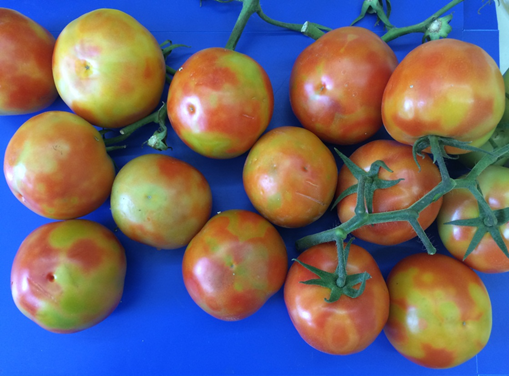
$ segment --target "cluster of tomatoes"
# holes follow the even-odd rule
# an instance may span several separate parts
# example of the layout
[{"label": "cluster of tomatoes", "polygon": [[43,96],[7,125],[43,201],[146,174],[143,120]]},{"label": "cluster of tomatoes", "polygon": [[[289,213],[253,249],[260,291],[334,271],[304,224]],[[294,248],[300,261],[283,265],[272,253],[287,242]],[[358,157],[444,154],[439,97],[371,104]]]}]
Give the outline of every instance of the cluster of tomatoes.
[{"label": "cluster of tomatoes", "polygon": [[[318,220],[342,192],[350,193],[337,203],[338,218],[344,224],[359,213],[356,173],[345,166],[339,171],[327,143],[349,146],[367,140],[383,126],[394,139],[368,142],[351,155],[351,161],[363,172],[379,161],[384,163],[377,176],[383,181],[398,181],[374,191],[370,212],[377,213],[409,208],[443,181],[441,171],[426,154],[416,165],[411,145],[422,136],[433,135],[451,138],[481,147],[490,140],[503,116],[506,105],[504,78],[492,58],[478,46],[448,38],[419,45],[400,64],[390,47],[372,31],[358,27],[344,27],[326,33],[302,52],[292,69],[290,92],[291,107],[303,127],[282,126],[266,132],[275,105],[271,83],[263,68],[250,57],[230,49],[210,48],[194,53],[174,74],[167,94],[167,115],[175,132],[189,148],[206,157],[225,160],[247,153],[242,179],[247,196],[259,214],[244,210],[227,210],[211,217],[212,191],[203,174],[187,162],[156,152],[131,159],[118,173],[107,151],[107,130],[119,129],[144,119],[159,105],[168,71],[163,53],[154,36],[132,17],[118,10],[102,9],[85,14],[65,27],[56,40],[42,27],[14,10],[0,8],[0,37],[10,49],[7,56],[24,53],[25,66],[8,66],[0,75],[5,84],[0,91],[0,114],[28,114],[46,109],[59,95],[72,112],[45,111],[29,119],[13,136],[4,154],[4,174],[11,191],[27,208],[44,217],[59,220],[36,229],[22,242],[12,266],[11,287],[15,304],[27,316],[49,331],[68,333],[83,330],[105,319],[117,307],[123,292],[126,263],[124,249],[113,233],[100,224],[80,218],[99,208],[109,197],[114,223],[129,239],[161,249],[186,248],[182,264],[183,281],[191,297],[206,313],[223,320],[240,320],[254,313],[282,286],[290,318],[303,339],[318,350],[333,354],[351,354],[365,349],[383,330],[397,350],[416,363],[435,368],[455,367],[476,355],[487,343],[491,330],[491,302],[482,281],[471,268],[489,273],[509,271],[509,259],[487,235],[463,262],[444,255],[412,255],[396,265],[386,282],[371,254],[355,244],[347,245],[346,274],[370,274],[359,295],[326,302],[331,292],[315,280],[317,274],[333,278],[338,264],[336,243],[323,243],[304,251],[288,270],[287,248],[276,227],[300,228]],[[420,211],[418,221],[423,231],[438,218],[441,239],[452,255],[461,260],[475,235],[476,227],[447,224],[451,221],[479,217],[478,199],[467,189],[455,189]],[[351,234],[360,239],[382,245],[401,244],[417,235],[408,222],[400,221],[360,227]],[[505,193],[509,180],[509,168],[490,165],[477,181],[492,210],[502,210],[509,206]],[[503,222],[500,236],[509,234]],[[446,149],[452,153],[464,153],[456,148]]]}]

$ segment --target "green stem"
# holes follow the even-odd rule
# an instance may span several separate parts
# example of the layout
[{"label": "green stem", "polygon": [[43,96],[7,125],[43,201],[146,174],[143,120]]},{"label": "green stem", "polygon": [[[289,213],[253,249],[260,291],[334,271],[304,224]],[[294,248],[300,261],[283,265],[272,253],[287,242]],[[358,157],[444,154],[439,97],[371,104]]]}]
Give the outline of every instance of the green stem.
[{"label": "green stem", "polygon": [[237,20],[235,25],[226,44],[226,48],[231,50],[235,50],[236,46],[247,23],[250,17],[260,9],[259,0],[242,0],[242,9]]},{"label": "green stem", "polygon": [[443,183],[450,184],[451,178],[444,160],[443,151],[439,143],[439,137],[431,135],[433,136],[429,136],[431,152],[435,160],[438,165],[442,180]]},{"label": "green stem", "polygon": [[446,12],[464,0],[453,0],[431,16],[425,20],[417,24],[405,27],[394,27],[389,30],[380,38],[386,42],[391,41],[403,35],[419,32],[424,33],[431,24],[433,22]]},{"label": "green stem", "polygon": [[106,146],[108,146],[122,142],[128,138],[134,132],[140,128],[146,125],[154,122],[158,123],[161,121],[161,117],[166,114],[166,103],[163,104],[158,110],[144,118],[123,128],[119,131],[120,135],[115,137],[107,138],[104,141]]},{"label": "green stem", "polygon": [[268,23],[273,25],[276,26],[288,29],[293,31],[300,32],[303,26],[302,24],[290,23],[283,22],[275,20],[269,17],[262,11],[261,6],[257,11],[258,16],[263,20]]},{"label": "green stem", "polygon": [[347,257],[345,257],[344,240],[343,238],[336,239],[337,259],[338,264],[337,265],[335,273],[337,276],[336,284],[339,288],[345,286],[346,281],[347,277],[346,265],[347,261]]},{"label": "green stem", "polygon": [[501,147],[482,157],[471,170],[466,177],[470,180],[474,180],[489,166],[496,162],[501,156],[506,155],[509,151],[509,144]]},{"label": "green stem", "polygon": [[260,18],[270,24],[280,27],[285,28],[292,31],[300,32],[309,37],[315,40],[319,38],[328,31],[331,31],[332,29],[328,27],[307,21],[303,24],[292,23],[288,23],[275,20],[269,17],[264,13],[260,7],[257,12]]}]

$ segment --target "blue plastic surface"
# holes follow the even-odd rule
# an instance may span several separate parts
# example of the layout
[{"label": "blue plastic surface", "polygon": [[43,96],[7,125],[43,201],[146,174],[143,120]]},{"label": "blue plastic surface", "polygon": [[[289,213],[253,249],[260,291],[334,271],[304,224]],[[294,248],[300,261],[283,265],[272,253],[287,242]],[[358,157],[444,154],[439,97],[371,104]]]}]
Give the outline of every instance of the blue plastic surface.
[{"label": "blue plastic surface", "polygon": [[[493,330],[489,343],[479,355],[456,368],[437,371],[418,366],[402,357],[390,344],[383,333],[363,352],[348,356],[330,356],[313,349],[300,338],[289,319],[280,290],[253,316],[238,322],[224,322],[207,315],[189,297],[182,281],[181,262],[184,250],[162,251],[131,241],[120,232],[116,233],[126,249],[128,266],[124,295],[118,308],[105,321],[85,331],[68,335],[53,334],[42,329],[21,314],[13,303],[10,291],[10,272],[12,261],[21,242],[35,228],[51,221],[33,213],[16,200],[3,180],[0,184],[0,246],[0,375],[161,375],[165,374],[198,375],[423,375],[509,375],[509,323],[507,319],[509,274],[488,275],[480,274],[489,291],[493,306]],[[131,15],[150,30],[160,42],[170,39],[193,47],[174,51],[168,60],[168,65],[178,68],[192,53],[207,47],[225,45],[241,7],[239,2],[223,4],[211,0],[197,1],[108,1],[104,0],[70,1],[3,0],[1,6],[17,10],[38,22],[57,36],[67,23],[87,12],[99,8],[117,8]],[[298,54],[313,41],[302,35],[272,26],[253,15],[236,49],[254,58],[266,69],[274,88],[275,110],[269,129],[284,125],[299,125],[291,110],[288,97],[289,78],[292,65]],[[213,195],[213,213],[236,208],[254,210],[243,189],[241,175],[246,154],[231,160],[213,160],[200,156],[185,146],[170,129],[168,140],[173,149],[164,153],[186,161],[200,170],[211,184]],[[301,23],[308,20],[335,28],[348,25],[360,13],[361,1],[296,0],[280,1],[266,0],[261,2],[265,13],[277,20]],[[453,33],[449,36],[479,44],[498,62],[498,34],[494,4],[485,7],[478,13],[481,1],[467,0],[453,9]],[[392,22],[398,27],[419,22],[446,4],[447,0],[393,0]],[[385,277],[396,262],[411,253],[424,251],[419,241],[414,240],[394,247],[383,247],[357,241],[373,253]],[[296,257],[295,241],[305,235],[329,228],[339,223],[335,213],[329,213],[307,228],[290,230],[278,228],[285,240],[290,259]],[[140,131],[127,142],[127,149],[111,153],[120,168],[135,156],[155,151],[142,144],[155,129],[155,125]],[[16,129],[33,115],[0,117],[0,148],[3,152]],[[400,60],[421,41],[421,35],[408,35],[389,43]],[[114,231],[115,226],[107,203],[86,218],[100,222]],[[359,23],[381,35],[384,28],[374,25],[376,19],[372,16]],[[433,225],[428,231],[434,244],[445,254]],[[68,110],[60,99],[47,110]],[[341,147],[341,151],[349,155],[355,147]],[[387,137],[383,130],[376,136]]]}]

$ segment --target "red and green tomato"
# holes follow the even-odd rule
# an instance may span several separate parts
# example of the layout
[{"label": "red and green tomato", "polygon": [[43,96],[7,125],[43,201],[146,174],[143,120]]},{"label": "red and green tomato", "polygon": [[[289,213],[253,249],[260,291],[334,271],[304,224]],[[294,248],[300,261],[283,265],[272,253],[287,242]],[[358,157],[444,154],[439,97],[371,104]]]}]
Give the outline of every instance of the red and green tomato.
[{"label": "red and green tomato", "polygon": [[243,174],[243,182],[245,190],[252,204],[263,216],[276,225],[291,228],[301,227],[312,223],[321,217],[327,210],[333,198],[337,179],[337,166],[333,155],[326,145],[313,133],[303,128],[297,127],[286,126],[276,128],[268,132],[259,139],[250,151],[244,165]]},{"label": "red and green tomato", "polygon": [[11,275],[11,289],[14,302],[22,313],[46,330],[58,333],[72,333],[86,329],[100,322],[112,313],[119,303],[122,296],[126,269],[126,261],[124,249],[112,232],[98,223],[86,220],[70,220],[45,224],[30,233],[22,243],[14,259]]},{"label": "red and green tomato", "polygon": [[52,69],[52,58],[55,42],[55,38],[43,27],[31,19],[12,9],[0,8],[0,115],[12,115],[33,113],[45,109],[54,102],[58,95],[53,78]]},{"label": "red and green tomato", "polygon": [[[389,312],[389,294],[385,281],[375,260],[365,249],[351,243],[346,270],[349,275],[366,272],[372,277],[366,281],[364,292],[358,298],[351,298],[345,295],[341,296],[336,302],[329,303],[324,300],[330,297],[330,289],[321,286],[304,284],[302,282],[316,278],[315,274],[296,262],[291,265],[285,284],[284,293],[285,302],[292,322],[302,338],[311,346],[323,352],[336,355],[347,355],[362,351],[374,341],[381,332],[387,320]],[[301,254],[298,258],[301,262],[311,265],[327,272],[334,272],[337,266],[337,253],[335,243],[324,243],[310,248]]]},{"label": "red and green tomato", "polygon": [[169,89],[167,102],[168,114],[172,127],[185,144],[198,153],[211,158],[224,159],[235,157],[249,150],[266,128],[271,120],[274,104],[272,87],[267,73],[255,60],[244,54],[224,48],[208,48],[192,55],[174,75]]},{"label": "red and green tomato", "polygon": [[[443,204],[437,219],[440,238],[448,251],[459,260],[463,259],[478,227],[446,224],[451,221],[474,218],[478,218],[480,214],[478,203],[475,197],[469,190],[458,188],[447,193],[443,198]],[[477,180],[484,198],[492,210],[504,209],[509,207],[509,168],[500,166],[490,166],[480,174]],[[509,271],[509,259],[498,246],[491,234],[487,233],[473,251],[464,259],[464,263],[475,270],[487,273],[499,273]],[[509,223],[499,223],[498,229],[505,244],[509,248]]]},{"label": "red and green tomato", "polygon": [[118,173],[113,184],[111,196],[111,207],[113,218],[119,228],[125,235],[134,240],[161,249],[174,249],[186,246],[208,220],[211,212],[212,198],[210,187],[206,179],[196,168],[185,162],[163,154],[146,154],[130,160]]},{"label": "red and green tomato", "polygon": [[123,127],[147,116],[160,102],[165,82],[166,68],[163,54],[157,41],[150,32],[132,17],[121,11],[113,9],[98,9],[81,16],[67,25],[57,38],[53,58],[53,75],[58,92],[65,103],[77,114],[96,126],[111,128]]},{"label": "red and green tomato", "polygon": [[422,366],[441,369],[454,367],[467,361],[479,353],[487,343],[491,333],[492,323],[492,309],[489,295],[483,282],[473,270],[456,259],[440,254],[430,255],[422,253],[405,257],[392,269],[387,279],[390,297],[390,313],[384,332],[395,349],[408,359]]},{"label": "red and green tomato", "polygon": [[389,46],[373,32],[361,27],[343,27],[328,32],[305,49],[298,57],[292,69],[290,81],[290,100],[293,111],[303,126],[314,133],[324,141],[342,145],[356,144],[373,136],[382,125],[381,110],[382,96],[386,85],[397,64],[397,58]]},{"label": "red and green tomato", "polygon": [[115,175],[114,165],[107,153],[103,139],[95,127],[75,114],[58,111],[48,111],[33,117],[24,123],[12,137],[5,151],[4,164],[4,173],[8,186],[19,201],[39,215],[54,219],[68,219],[80,217],[90,213],[100,207],[109,196]]},{"label": "red and green tomato", "polygon": [[255,213],[244,210],[229,210],[220,213],[211,218],[189,244],[184,254],[182,266],[183,277],[186,288],[194,302],[207,313],[221,320],[234,321],[243,319],[253,314],[261,308],[269,298],[281,288],[285,280],[288,264],[285,244],[278,232],[266,219]]},{"label": "red and green tomato", "polygon": [[[378,213],[406,209],[420,199],[441,182],[441,176],[439,170],[429,156],[418,157],[419,168],[413,158],[412,147],[404,145],[392,140],[374,140],[360,147],[350,156],[350,160],[362,169],[367,172],[375,161],[383,161],[392,172],[380,167],[378,177],[383,180],[402,180],[390,188],[378,189],[374,192],[372,213]],[[371,225],[367,225],[353,231],[353,235],[358,238],[372,243],[384,245],[396,245],[415,237],[416,233],[407,221],[395,221]],[[355,213],[357,194],[355,193],[342,199],[337,206],[337,212],[340,220],[344,223],[353,217]],[[431,225],[437,216],[441,206],[442,197],[425,208],[419,215],[418,220],[424,230]],[[341,168],[338,179],[337,195],[359,182],[345,165]]]},{"label": "red and green tomato", "polygon": [[[471,146],[481,146],[487,142],[501,119],[505,108],[505,94],[503,77],[495,61],[480,47],[463,41],[448,38],[428,42],[413,49],[398,65],[388,82],[383,96],[382,109],[383,122],[388,133],[397,141],[411,145],[421,136],[433,135],[453,138],[460,141],[469,142]],[[466,151],[453,147],[447,147],[448,152],[460,154]]]}]

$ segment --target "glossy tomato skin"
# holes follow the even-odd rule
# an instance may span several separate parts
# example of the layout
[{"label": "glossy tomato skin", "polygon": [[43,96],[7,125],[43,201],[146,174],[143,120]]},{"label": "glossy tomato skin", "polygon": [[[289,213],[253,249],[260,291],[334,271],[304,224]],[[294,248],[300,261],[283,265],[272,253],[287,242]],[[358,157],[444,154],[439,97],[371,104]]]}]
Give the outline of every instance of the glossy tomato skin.
[{"label": "glossy tomato skin", "polygon": [[331,151],[324,145],[318,137],[308,130],[298,127],[285,126],[276,128],[268,132],[260,138],[250,151],[244,165],[243,174],[243,182],[245,190],[252,204],[262,215],[274,224],[284,227],[293,228],[305,226],[315,221],[323,215],[333,199],[337,178],[337,166]]},{"label": "glossy tomato skin", "polygon": [[263,68],[249,56],[228,49],[215,47],[202,50],[192,55],[176,73],[169,88],[167,104],[168,114],[172,127],[185,144],[198,153],[211,158],[224,159],[235,157],[247,151],[264,131],[271,120],[274,104],[272,87],[268,76]]},{"label": "glossy tomato skin", "polygon": [[13,262],[11,276],[11,289],[14,302],[23,314],[45,329],[58,333],[71,333],[83,330],[95,325],[107,317],[119,304],[123,291],[126,268],[126,261],[124,249],[111,231],[98,223],[86,220],[70,220],[45,224],[33,231],[22,243]]},{"label": "glossy tomato skin", "polygon": [[107,128],[123,127],[148,115],[160,102],[165,82],[165,62],[159,44],[149,31],[128,14],[114,9],[98,9],[85,14],[68,24],[59,35],[56,42],[53,59],[53,71],[55,83],[61,98],[78,115],[95,125]]},{"label": "glossy tomato skin", "polygon": [[244,210],[229,210],[220,213],[210,219],[200,232],[191,241],[184,254],[182,267],[185,286],[191,297],[199,307],[212,316],[225,321],[235,321],[243,319],[253,314],[261,308],[268,299],[282,287],[286,276],[288,263],[286,248],[283,240],[275,228],[266,220],[258,214]]},{"label": "glossy tomato skin", "polygon": [[[455,189],[443,196],[443,204],[438,217],[438,227],[440,238],[445,246],[453,256],[460,260],[464,258],[465,254],[477,228],[468,226],[449,225],[445,223],[455,220],[479,217],[479,211],[478,204],[471,192],[466,189]],[[509,206],[509,168],[500,166],[490,166],[480,174],[477,180],[486,201],[493,210],[503,209]],[[499,273],[509,271],[509,260],[495,242],[490,234],[486,234],[471,254],[464,260],[465,264],[474,269],[486,273]],[[509,248],[509,223],[499,225],[500,234],[505,244]]]},{"label": "glossy tomato skin", "polygon": [[[415,48],[400,63],[389,80],[383,96],[382,109],[383,122],[388,133],[399,142],[412,145],[420,136],[433,135],[455,138],[460,141],[470,142],[472,146],[480,146],[487,142],[501,118],[505,108],[505,95],[503,77],[495,61],[480,47],[463,41],[448,38],[428,42]],[[464,150],[447,147],[448,152],[462,154]]]},{"label": "glossy tomato skin", "polygon": [[104,142],[100,134],[90,123],[71,113],[58,111],[48,111],[33,117],[23,124],[12,137],[5,151],[4,164],[4,174],[9,187],[18,200],[37,214],[51,219],[68,219],[80,217],[90,213],[101,206],[109,196],[115,175],[114,165],[107,153]]},{"label": "glossy tomato skin", "polygon": [[431,368],[450,368],[463,363],[479,353],[486,344],[490,336],[492,324],[492,312],[490,298],[482,281],[474,271],[456,259],[440,254],[430,255],[422,253],[409,256],[398,263],[391,271],[387,280],[391,302],[389,318],[384,331],[391,344],[406,358],[420,365]]},{"label": "glossy tomato skin", "polygon": [[119,228],[125,235],[134,240],[161,249],[175,249],[185,246],[198,232],[208,220],[211,212],[212,198],[210,187],[204,176],[195,168],[187,163],[166,155],[158,154],[146,154],[131,160],[120,170],[113,184],[111,196],[111,209],[114,220]]},{"label": "glossy tomato skin", "polygon": [[[375,260],[366,250],[356,245],[351,244],[347,266],[347,273],[352,274],[368,272],[372,278],[367,280],[364,292],[358,298],[351,298],[345,295],[341,296],[339,300],[333,303],[329,303],[324,300],[330,297],[330,289],[315,285],[307,285],[300,282],[317,278],[314,274],[295,261],[291,266],[285,283],[284,294],[285,302],[292,322],[303,339],[311,346],[323,352],[336,355],[346,355],[360,352],[372,343],[381,332],[386,322],[389,312],[389,294],[385,281]],[[308,249],[298,257],[300,261],[328,272],[334,272],[337,265],[337,255],[335,243],[324,243]]]},{"label": "glossy tomato skin", "polygon": [[317,135],[324,141],[342,145],[356,144],[373,136],[382,125],[382,121],[380,112],[383,92],[389,78],[397,64],[397,59],[391,48],[374,33],[364,28],[351,26],[336,29],[327,33],[305,49],[298,57],[292,69],[290,81],[290,100],[293,111],[303,126]]},{"label": "glossy tomato skin", "polygon": [[[440,183],[441,177],[439,170],[433,163],[429,155],[418,159],[421,169],[416,164],[413,158],[412,148],[392,140],[374,140],[360,147],[350,156],[351,161],[365,171],[369,171],[371,164],[378,160],[383,161],[393,172],[380,168],[378,176],[384,180],[392,180],[405,179],[390,188],[376,190],[373,197],[373,213],[377,213],[404,209],[409,207]],[[404,221],[398,221],[364,226],[353,232],[354,236],[369,242],[382,245],[396,245],[413,238],[416,234],[411,225]],[[341,200],[337,206],[338,218],[344,223],[355,215],[357,193],[348,196]],[[441,207],[442,197],[421,211],[418,220],[424,230],[430,226],[436,218]],[[340,170],[336,194],[340,194],[345,190],[358,182],[345,164]]]},{"label": "glossy tomato skin", "polygon": [[0,62],[0,115],[12,115],[33,113],[46,108],[54,102],[58,94],[53,80],[52,69],[52,57],[55,39],[46,29],[31,19],[12,9],[0,8]]}]

